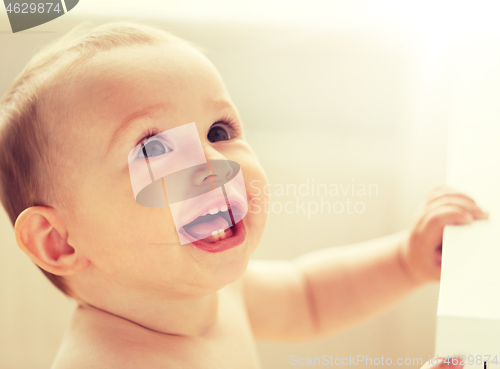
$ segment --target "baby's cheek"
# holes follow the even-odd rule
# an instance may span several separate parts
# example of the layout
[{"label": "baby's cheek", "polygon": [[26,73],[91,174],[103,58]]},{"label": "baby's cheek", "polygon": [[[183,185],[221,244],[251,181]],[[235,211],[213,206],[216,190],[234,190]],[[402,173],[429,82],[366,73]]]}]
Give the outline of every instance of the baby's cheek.
[{"label": "baby's cheek", "polygon": [[264,172],[260,165],[255,164],[242,169],[245,180],[245,184],[247,193],[248,209],[248,216],[256,226],[264,226],[265,222],[267,218],[267,214],[264,210],[265,204],[268,200],[268,196],[265,188],[268,182]]},{"label": "baby's cheek", "polygon": [[179,240],[171,212],[169,207],[156,208],[146,207],[135,204],[135,205],[127,218],[123,220],[122,229],[127,233],[129,232],[130,239],[136,242],[138,247],[147,247],[154,244],[164,243],[172,244],[179,243]]}]

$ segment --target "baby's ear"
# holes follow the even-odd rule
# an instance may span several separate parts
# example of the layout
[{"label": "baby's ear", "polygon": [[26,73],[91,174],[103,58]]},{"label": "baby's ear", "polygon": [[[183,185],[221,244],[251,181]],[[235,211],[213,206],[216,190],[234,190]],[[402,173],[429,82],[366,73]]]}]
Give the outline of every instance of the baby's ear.
[{"label": "baby's ear", "polygon": [[67,243],[68,233],[63,221],[60,216],[54,208],[43,206],[34,206],[26,209],[17,217],[14,228],[17,243],[21,250],[28,255],[33,262],[46,271],[55,275],[70,275],[88,266],[90,261],[80,253],[73,247]]}]

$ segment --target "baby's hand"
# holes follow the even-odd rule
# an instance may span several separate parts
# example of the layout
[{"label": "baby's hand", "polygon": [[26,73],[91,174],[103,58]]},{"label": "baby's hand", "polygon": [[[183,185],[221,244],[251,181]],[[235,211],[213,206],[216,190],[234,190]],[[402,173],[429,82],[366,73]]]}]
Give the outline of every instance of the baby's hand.
[{"label": "baby's hand", "polygon": [[478,207],[473,199],[446,186],[439,186],[428,194],[427,200],[413,224],[406,240],[402,243],[401,248],[402,261],[411,278],[420,283],[440,279],[441,265],[441,254],[444,225],[457,225],[470,224],[476,219],[487,219],[489,214]]}]

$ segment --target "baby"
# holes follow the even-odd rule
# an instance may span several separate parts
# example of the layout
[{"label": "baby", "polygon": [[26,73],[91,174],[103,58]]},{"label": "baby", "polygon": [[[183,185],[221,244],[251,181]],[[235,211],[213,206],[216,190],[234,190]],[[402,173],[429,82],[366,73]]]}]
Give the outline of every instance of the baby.
[{"label": "baby", "polygon": [[[260,368],[254,339],[292,341],[309,340],[327,336],[385,309],[427,282],[439,280],[443,226],[465,224],[489,217],[470,197],[444,186],[433,190],[409,230],[353,246],[322,249],[288,261],[249,261],[260,240],[267,220],[265,211],[241,211],[254,201],[264,202],[266,175],[244,137],[243,123],[216,69],[197,47],[160,29],[129,22],[118,22],[87,29],[76,29],[35,56],[2,97],[0,108],[0,198],[13,224],[18,245],[61,291],[75,300],[78,304],[53,364],[52,369],[115,368]],[[170,206],[142,206],[134,187],[133,164],[143,162],[151,170],[156,161],[175,157],[176,151],[187,148],[188,154],[197,151],[208,165],[188,175],[185,187],[210,186],[213,191],[223,188],[213,183],[230,176],[228,166],[210,166],[214,161],[236,163],[244,181],[239,203],[240,219],[233,219],[231,199],[219,205],[198,203],[197,213],[182,227],[192,242],[181,242],[181,230]],[[197,134],[192,147],[168,141],[169,132],[179,132],[186,127]],[[251,182],[261,185],[260,193],[248,191]]]}]

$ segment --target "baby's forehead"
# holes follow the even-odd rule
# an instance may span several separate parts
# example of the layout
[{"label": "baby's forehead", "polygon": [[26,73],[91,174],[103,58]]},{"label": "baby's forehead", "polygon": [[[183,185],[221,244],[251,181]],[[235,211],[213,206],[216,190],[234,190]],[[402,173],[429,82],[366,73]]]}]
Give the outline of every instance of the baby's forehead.
[{"label": "baby's forehead", "polygon": [[207,104],[215,100],[230,101],[230,97],[215,67],[198,51],[192,47],[180,44],[162,44],[160,45],[141,45],[129,47],[122,47],[99,53],[66,75],[54,89],[55,97],[50,105],[51,113],[57,125],[57,146],[71,145],[70,150],[76,152],[83,152],[90,146],[97,145],[97,137],[113,131],[124,118],[147,107],[163,104],[168,112],[169,120],[180,124],[195,121],[192,117],[207,116]]},{"label": "baby's forehead", "polygon": [[142,45],[118,48],[104,52],[100,52],[64,79],[67,82],[58,88],[58,92],[69,114],[78,117],[92,119],[118,119],[144,107],[160,103],[168,106],[173,110],[191,110],[201,108],[203,100],[229,98],[227,91],[217,71],[204,55],[192,47],[181,44],[162,44],[158,45]]},{"label": "baby's forehead", "polygon": [[85,73],[80,80],[82,89],[86,89],[89,95],[102,99],[108,99],[116,96],[123,97],[130,94],[145,96],[151,95],[159,90],[168,91],[169,95],[174,97],[178,94],[187,92],[192,95],[202,91],[213,93],[218,89],[225,89],[216,70],[208,60],[200,53],[191,47],[180,44],[162,44],[160,45],[144,45],[118,48],[100,53],[90,60],[85,69]]}]

